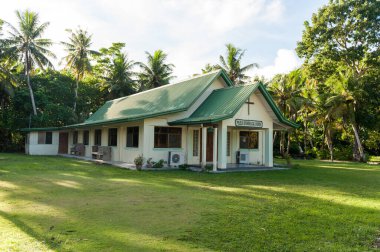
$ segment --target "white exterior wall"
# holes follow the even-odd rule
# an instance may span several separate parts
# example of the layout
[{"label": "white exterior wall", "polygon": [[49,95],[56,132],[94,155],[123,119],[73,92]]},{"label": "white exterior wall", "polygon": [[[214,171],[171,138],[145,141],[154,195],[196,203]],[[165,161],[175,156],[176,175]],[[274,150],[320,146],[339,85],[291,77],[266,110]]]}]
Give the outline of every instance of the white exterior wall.
[{"label": "white exterior wall", "polygon": [[29,137],[28,145],[27,143],[26,146],[26,151],[28,150],[30,155],[57,155],[58,153],[59,132],[57,131],[53,131],[52,134],[52,144],[38,144],[38,132],[34,131],[36,132],[32,132],[28,133]]},{"label": "white exterior wall", "polygon": [[162,159],[168,162],[169,152],[172,151],[181,152],[184,157],[185,163],[187,163],[187,149],[188,151],[187,142],[187,126],[173,126],[177,128],[182,128],[181,148],[154,148],[154,130],[155,126],[159,126],[168,127],[168,122],[167,118],[153,118],[144,120],[144,129],[143,134],[144,140],[143,155],[146,159],[150,158],[154,161],[158,161]]},{"label": "white exterior wall", "polygon": [[[249,100],[255,104],[243,104],[243,105],[233,118],[222,121],[227,125],[228,129],[231,133],[231,156],[227,157],[227,163],[236,163],[236,152],[240,150],[239,141],[239,137],[240,131],[258,131],[259,137],[258,149],[245,150],[249,152],[249,162],[253,164],[264,164],[267,166],[273,166],[273,145],[272,140],[273,128],[273,119],[269,113],[264,101],[261,95],[257,95],[259,91],[254,92],[251,96]],[[254,120],[263,121],[263,128],[253,129],[255,128],[235,128],[235,119]],[[250,112],[248,115],[248,106],[250,106]],[[271,140],[269,142],[268,136]]]}]

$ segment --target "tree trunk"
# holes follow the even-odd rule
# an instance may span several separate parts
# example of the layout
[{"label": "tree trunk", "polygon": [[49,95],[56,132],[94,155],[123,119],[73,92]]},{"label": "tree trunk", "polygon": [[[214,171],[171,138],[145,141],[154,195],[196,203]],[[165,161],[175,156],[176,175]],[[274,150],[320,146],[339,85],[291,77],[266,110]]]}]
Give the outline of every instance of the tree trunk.
[{"label": "tree trunk", "polygon": [[73,111],[76,112],[77,103],[78,91],[79,78],[79,74],[77,74],[76,79],[76,85],[74,89],[74,98]]},{"label": "tree trunk", "polygon": [[290,141],[291,143],[290,138],[290,132],[288,132],[287,139],[287,145],[286,154],[289,155],[290,147]]},{"label": "tree trunk", "polygon": [[26,69],[27,83],[29,91],[32,104],[33,111],[34,115],[37,115],[36,107],[35,102],[34,96],[32,88],[30,81],[30,76],[29,61],[29,57],[27,52],[25,54],[26,58],[25,59],[26,61],[25,65]]},{"label": "tree trunk", "polygon": [[333,154],[333,146],[331,133],[331,129],[329,128],[327,128],[326,131],[326,140],[328,147],[330,156],[330,160],[332,163],[334,159]]},{"label": "tree trunk", "polygon": [[280,154],[284,157],[285,152],[284,148],[285,148],[284,144],[285,146],[285,132],[283,131],[281,131],[280,138]]},{"label": "tree trunk", "polygon": [[354,160],[358,161],[363,162],[365,161],[363,148],[361,142],[358,131],[357,126],[355,123],[352,123],[352,127],[354,134],[354,138],[355,144],[357,148],[354,148],[353,156]]},{"label": "tree trunk", "polygon": [[310,147],[313,148],[314,148],[314,144],[311,138],[309,138]]},{"label": "tree trunk", "polygon": [[277,136],[277,131],[274,131],[274,136],[273,137],[272,144],[274,144]]},{"label": "tree trunk", "polygon": [[299,137],[296,130],[294,136],[295,136],[295,140],[296,140],[298,147],[300,156],[301,155],[305,154],[304,153],[303,149],[302,148],[301,144],[299,140]]},{"label": "tree trunk", "polygon": [[[307,121],[305,118],[304,123],[304,140],[303,138],[304,142],[304,158],[306,158],[307,150],[307,132],[308,128],[307,125]],[[307,112],[305,117],[307,118]]]}]

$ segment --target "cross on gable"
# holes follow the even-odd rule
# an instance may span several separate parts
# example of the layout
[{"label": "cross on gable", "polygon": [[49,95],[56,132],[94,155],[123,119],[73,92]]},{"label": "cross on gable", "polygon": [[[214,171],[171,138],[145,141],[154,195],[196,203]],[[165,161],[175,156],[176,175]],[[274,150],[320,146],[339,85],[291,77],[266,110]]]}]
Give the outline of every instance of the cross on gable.
[{"label": "cross on gable", "polygon": [[255,102],[251,102],[249,97],[248,99],[245,103],[247,104],[248,108],[248,116],[250,113],[250,105],[253,105],[254,103]]}]

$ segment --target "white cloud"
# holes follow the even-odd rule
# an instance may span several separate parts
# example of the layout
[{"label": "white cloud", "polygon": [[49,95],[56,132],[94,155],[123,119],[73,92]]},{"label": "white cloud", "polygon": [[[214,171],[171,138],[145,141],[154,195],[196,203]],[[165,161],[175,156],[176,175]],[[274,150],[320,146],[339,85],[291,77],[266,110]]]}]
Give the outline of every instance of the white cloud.
[{"label": "white cloud", "polygon": [[301,61],[297,56],[294,50],[283,49],[279,49],[277,52],[276,57],[273,64],[254,70],[253,75],[263,76],[267,79],[271,79],[274,75],[287,73],[295,69],[301,65]]},{"label": "white cloud", "polygon": [[283,4],[281,0],[274,0],[267,5],[265,9],[265,13],[263,16],[265,21],[269,22],[273,22],[275,23],[283,20],[283,14],[285,10],[285,6]]},{"label": "white cloud", "polygon": [[240,43],[230,34],[239,29],[245,28],[245,36],[249,36],[261,24],[282,21],[285,10],[282,0],[242,0],[238,1],[228,0],[168,0],[164,1],[150,0],[133,1],[117,0],[110,1],[104,0],[68,0],[64,1],[52,0],[20,0],[16,1],[7,1],[0,10],[0,18],[6,20],[15,25],[17,21],[15,16],[14,11],[28,8],[39,13],[41,22],[51,22],[44,37],[52,39],[56,44],[51,48],[57,56],[56,64],[65,54],[62,47],[58,42],[67,40],[65,29],[81,26],[93,34],[93,49],[108,46],[113,42],[126,42],[126,50],[132,59],[139,61],[145,61],[145,51],[151,52],[159,48],[168,53],[170,62],[176,65],[175,74],[180,78],[198,72],[207,62],[215,63],[219,55],[225,52],[224,44],[228,42],[235,42],[238,47]]}]

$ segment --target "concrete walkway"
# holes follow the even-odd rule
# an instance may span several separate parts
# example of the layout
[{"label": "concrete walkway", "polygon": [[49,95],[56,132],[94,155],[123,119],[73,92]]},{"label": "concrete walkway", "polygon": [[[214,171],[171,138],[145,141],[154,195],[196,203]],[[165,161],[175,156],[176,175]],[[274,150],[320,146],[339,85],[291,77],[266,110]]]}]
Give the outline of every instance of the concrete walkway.
[{"label": "concrete walkway", "polygon": [[[283,170],[290,169],[286,167],[280,166],[275,164],[274,167],[269,167],[253,165],[245,164],[227,164],[227,169],[219,169],[216,171],[209,171],[212,173],[218,173],[241,172],[251,172],[264,171]],[[93,162],[99,164],[106,164],[115,166],[121,168],[132,170],[136,170],[135,164],[127,163],[119,161],[110,161],[98,160],[83,156],[79,156],[67,154],[59,154],[59,156],[70,158],[74,158],[88,161]],[[179,168],[171,167],[164,167],[162,168],[142,168],[143,171],[162,171],[179,170]],[[203,172],[204,170],[199,166],[188,166],[188,170],[196,172]]]}]

